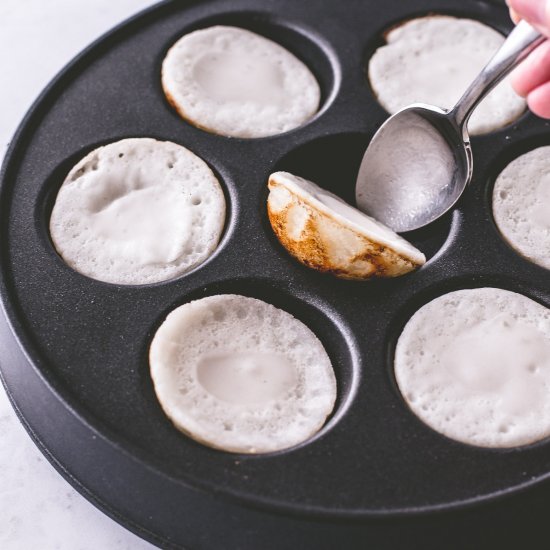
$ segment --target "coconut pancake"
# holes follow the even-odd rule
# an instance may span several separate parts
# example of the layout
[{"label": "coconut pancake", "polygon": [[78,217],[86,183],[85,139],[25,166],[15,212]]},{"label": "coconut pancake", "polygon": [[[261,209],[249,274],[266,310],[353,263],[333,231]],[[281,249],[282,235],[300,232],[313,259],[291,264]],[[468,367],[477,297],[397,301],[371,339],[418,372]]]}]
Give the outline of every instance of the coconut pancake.
[{"label": "coconut pancake", "polygon": [[501,233],[510,246],[527,259],[545,268],[550,270],[550,146],[543,146],[522,155],[514,160],[500,173],[495,182],[492,207],[495,221]]},{"label": "coconut pancake", "polygon": [[225,198],[217,178],[204,161],[187,149],[174,143],[145,138],[123,139],[96,149],[83,158],[69,173],[58,192],[50,221],[50,233],[55,248],[68,265],[86,276],[106,282],[121,284],[145,284],[158,282],[179,276],[205,261],[216,248],[225,223]]},{"label": "coconut pancake", "polygon": [[[407,21],[392,29],[385,35],[386,43],[375,51],[368,64],[368,74],[371,86],[381,105],[391,114],[413,103],[425,103],[448,109],[452,107],[485,65],[503,43],[504,37],[494,29],[475,20],[436,15],[418,18]],[[467,125],[471,134],[483,134],[505,126],[519,117],[525,110],[525,102],[513,90],[507,77],[480,103]]]},{"label": "coconut pancake", "polygon": [[311,330],[290,314],[258,299],[229,294],[208,297],[185,304],[171,312],[155,334],[150,349],[150,371],[157,397],[164,411],[177,428],[192,438],[208,446],[232,452],[255,453],[269,452],[287,448],[307,440],[321,428],[334,406],[336,395],[336,381],[329,357],[321,343]]},{"label": "coconut pancake", "polygon": [[268,213],[272,228],[282,245],[295,257],[306,266],[347,279],[368,279],[372,277],[391,277],[405,274],[424,264],[426,257],[410,243],[379,222],[347,204],[342,199],[307,180],[286,172],[275,172],[269,178]]},{"label": "coconut pancake", "polygon": [[468,444],[489,447],[510,447],[528,444],[550,436],[550,309],[518,293],[496,288],[478,288],[454,291],[436,298],[418,310],[407,323],[398,340],[394,364],[396,380],[403,397],[413,412],[426,424],[446,436]]},{"label": "coconut pancake", "polygon": [[194,125],[214,133],[232,137],[253,138],[264,137],[288,131],[303,124],[318,111],[320,99],[320,90],[318,82],[306,65],[283,47],[264,37],[242,28],[227,26],[214,26],[186,34],[170,48],[162,64],[162,83],[166,97],[182,117]]}]

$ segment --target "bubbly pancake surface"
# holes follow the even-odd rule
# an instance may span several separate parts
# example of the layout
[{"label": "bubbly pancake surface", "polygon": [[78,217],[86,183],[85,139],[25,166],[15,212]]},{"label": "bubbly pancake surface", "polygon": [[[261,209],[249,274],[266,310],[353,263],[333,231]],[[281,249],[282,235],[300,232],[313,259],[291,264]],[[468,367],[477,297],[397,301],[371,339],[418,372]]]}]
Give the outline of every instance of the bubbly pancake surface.
[{"label": "bubbly pancake surface", "polygon": [[148,284],[172,278],[184,273],[207,259],[217,246],[225,221],[225,199],[218,181],[206,163],[186,148],[170,142],[162,142],[147,138],[133,138],[112,143],[94,150],[79,162],[70,172],[59,190],[50,220],[50,232],[55,248],[68,265],[80,273],[102,281],[121,284]]},{"label": "bubbly pancake surface", "polygon": [[408,322],[398,340],[395,355],[395,376],[402,395],[413,412],[430,427],[449,437],[468,444],[490,447],[512,447],[531,443],[550,436],[550,310],[525,296],[498,288],[479,288],[452,292],[439,297],[419,309]]},{"label": "bubbly pancake surface", "polygon": [[334,406],[336,395],[336,381],[329,357],[321,343],[308,327],[288,313],[260,300],[238,295],[217,295],[190,302],[172,311],[155,334],[150,350],[150,370],[156,393],[163,410],[178,429],[200,442],[212,447],[232,452],[255,453],[275,451],[293,446],[309,438],[321,428]]},{"label": "bubbly pancake surface", "polygon": [[167,98],[181,116],[196,126],[221,135],[248,138],[264,137],[284,132],[300,126],[313,116],[319,108],[320,94],[319,84],[311,72],[303,63],[287,50],[269,39],[244,29],[230,26],[215,26],[189,33],[176,42],[169,51],[162,64],[162,84]]},{"label": "bubbly pancake surface", "polygon": [[522,155],[510,163],[497,177],[493,191],[493,212],[496,224],[506,241],[520,254],[535,263],[550,270],[550,146],[543,146]]},{"label": "bubbly pancake surface", "polygon": [[[427,103],[443,108],[451,108],[504,41],[504,37],[493,29],[475,20],[445,16],[427,16],[408,21],[389,31],[386,37],[387,43],[376,50],[369,62],[368,73],[371,86],[381,105],[391,114],[413,103]],[[480,134],[492,131],[508,124],[521,115],[525,109],[525,101],[514,93],[508,79],[504,79],[482,102],[473,114],[468,124],[470,134]]]}]

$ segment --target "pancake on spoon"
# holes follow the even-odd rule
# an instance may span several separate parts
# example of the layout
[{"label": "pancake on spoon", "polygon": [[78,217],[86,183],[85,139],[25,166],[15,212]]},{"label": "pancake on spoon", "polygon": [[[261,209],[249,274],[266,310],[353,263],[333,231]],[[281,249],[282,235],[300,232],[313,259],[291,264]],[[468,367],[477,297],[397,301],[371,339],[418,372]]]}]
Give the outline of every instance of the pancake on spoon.
[{"label": "pancake on spoon", "polygon": [[335,195],[321,188],[312,182],[286,172],[275,172],[269,178],[268,215],[275,234],[281,243],[294,257],[307,266],[346,279],[364,280],[374,277],[395,277],[412,271],[425,263],[426,258],[420,251],[390,229],[346,203]]}]

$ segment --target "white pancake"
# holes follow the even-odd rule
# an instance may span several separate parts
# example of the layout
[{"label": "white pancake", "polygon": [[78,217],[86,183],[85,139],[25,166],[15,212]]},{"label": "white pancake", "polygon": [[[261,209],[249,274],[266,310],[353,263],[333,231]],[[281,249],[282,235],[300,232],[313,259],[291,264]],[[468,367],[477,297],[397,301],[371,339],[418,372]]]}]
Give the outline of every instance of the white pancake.
[{"label": "white pancake", "polygon": [[306,440],[319,430],[332,410],[336,399],[336,383],[330,360],[322,345],[312,331],[290,314],[260,300],[237,295],[217,295],[187,303],[170,313],[155,335],[150,350],[150,370],[156,393],[162,408],[178,429],[203,444],[227,451],[249,453],[268,452],[288,448]]},{"label": "white pancake", "polygon": [[318,83],[309,69],[289,51],[272,41],[245,29],[227,26],[214,26],[185,35],[172,46],[164,60],[162,67],[162,84],[167,98],[183,118],[197,126],[214,133],[232,137],[255,138],[268,136],[288,131],[303,124],[315,114],[319,108],[320,90]]},{"label": "white pancake", "polygon": [[418,310],[408,322],[398,340],[395,355],[395,374],[398,385],[406,401],[414,413],[429,426],[446,436],[468,444],[487,447],[510,447],[528,444],[550,436],[550,310],[523,295],[496,288],[479,288],[451,292],[435,299]]},{"label": "white pancake", "polygon": [[510,163],[499,175],[496,180],[493,192],[493,202],[492,206],[495,221],[501,233],[507,242],[521,255],[546,269],[550,269],[550,146],[540,147],[521,156]]},{"label": "white pancake", "polygon": [[[389,31],[386,37],[387,44],[376,50],[369,63],[368,69],[369,79],[374,92],[382,106],[391,114],[413,103],[422,102],[445,108],[451,108],[504,41],[504,37],[497,31],[475,20],[445,16],[428,16],[408,21]],[[471,135],[486,133],[511,123],[525,111],[525,100],[516,95],[507,77],[481,103],[471,117],[468,126]]]},{"label": "white pancake", "polygon": [[425,256],[411,244],[387,227],[349,205],[335,195],[321,188],[312,182],[286,172],[272,173],[269,179],[268,213],[271,225],[281,244],[300,261],[309,267],[347,279],[367,279],[373,277],[391,277],[405,274],[424,264],[426,260]]},{"label": "white pancake", "polygon": [[68,265],[86,276],[106,282],[122,284],[149,284],[173,278],[188,271],[206,260],[216,248],[225,223],[225,200],[220,184],[206,163],[186,148],[170,142],[162,142],[147,138],[124,139],[94,150],[79,162],[70,172],[59,190],[50,220],[50,232],[55,248]]}]

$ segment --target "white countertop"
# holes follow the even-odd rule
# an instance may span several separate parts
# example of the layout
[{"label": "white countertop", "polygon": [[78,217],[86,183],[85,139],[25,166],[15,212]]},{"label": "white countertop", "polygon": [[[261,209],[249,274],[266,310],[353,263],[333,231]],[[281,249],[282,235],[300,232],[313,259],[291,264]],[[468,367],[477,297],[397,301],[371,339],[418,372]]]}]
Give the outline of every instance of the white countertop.
[{"label": "white countertop", "polygon": [[[9,403],[3,388],[0,384],[0,548],[4,550],[138,550],[154,548],[125,529],[96,509],[73,489],[52,467],[34,445],[17,418]],[[49,81],[73,56],[108,29],[130,15],[156,2],[152,0],[0,0],[0,73],[2,77],[0,91],[0,161],[19,122],[32,102]]]}]

